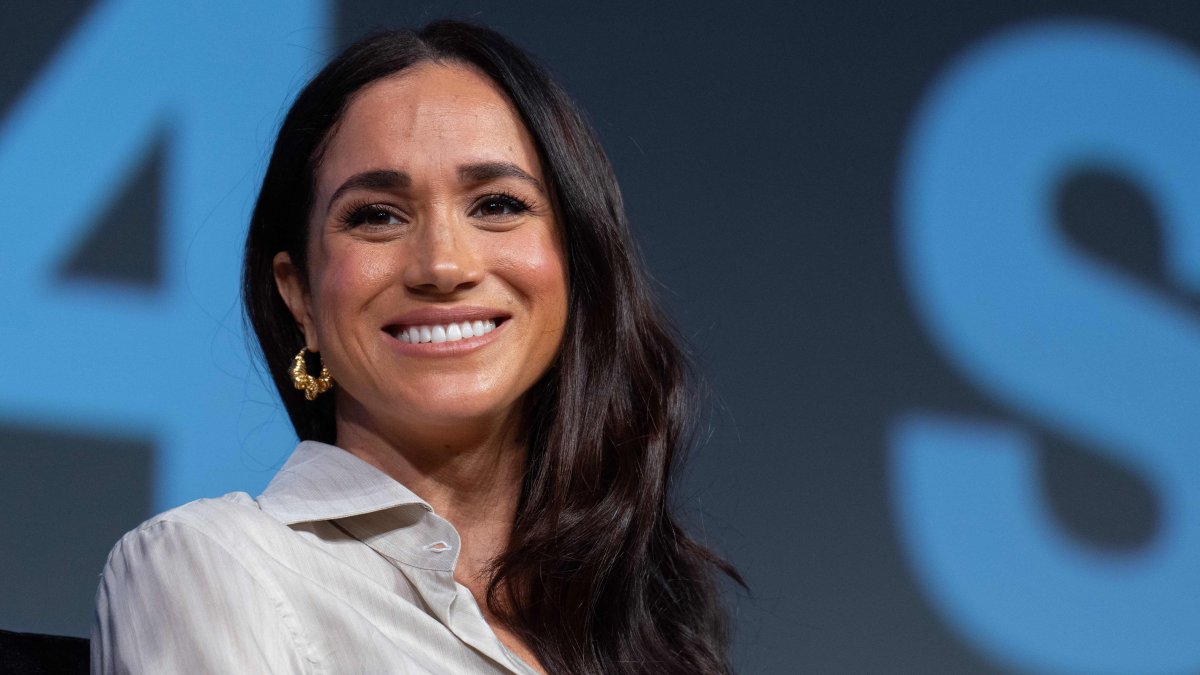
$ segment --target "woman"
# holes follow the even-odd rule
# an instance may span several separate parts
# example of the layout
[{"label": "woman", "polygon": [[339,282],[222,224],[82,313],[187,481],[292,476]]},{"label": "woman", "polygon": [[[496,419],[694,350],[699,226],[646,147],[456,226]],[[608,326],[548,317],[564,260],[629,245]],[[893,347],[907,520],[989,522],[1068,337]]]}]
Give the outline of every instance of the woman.
[{"label": "woman", "polygon": [[359,42],[334,60],[300,94],[282,125],[253,216],[246,246],[243,293],[247,312],[301,444],[261,497],[240,494],[195,502],[157,517],[126,536],[114,549],[101,582],[93,647],[94,669],[107,671],[701,673],[728,672],[725,627],[711,573],[734,571],[682,532],[671,514],[667,490],[693,414],[684,359],[652,298],[629,237],[618,188],[598,141],[564,93],[523,53],[489,29],[443,21],[416,33],[388,33]]}]

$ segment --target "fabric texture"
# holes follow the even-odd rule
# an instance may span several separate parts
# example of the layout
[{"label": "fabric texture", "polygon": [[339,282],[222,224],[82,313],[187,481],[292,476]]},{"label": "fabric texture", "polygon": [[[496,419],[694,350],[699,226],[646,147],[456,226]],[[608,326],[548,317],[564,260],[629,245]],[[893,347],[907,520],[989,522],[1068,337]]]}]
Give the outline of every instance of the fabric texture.
[{"label": "fabric texture", "polygon": [[502,645],[483,617],[470,591],[452,578],[461,540],[454,528],[411,491],[366,462],[337,447],[308,441],[301,443],[261,496],[254,500],[244,492],[196,501],[158,515],[124,536],[110,554],[99,585],[91,645],[92,673],[517,673],[524,675],[534,672]]}]

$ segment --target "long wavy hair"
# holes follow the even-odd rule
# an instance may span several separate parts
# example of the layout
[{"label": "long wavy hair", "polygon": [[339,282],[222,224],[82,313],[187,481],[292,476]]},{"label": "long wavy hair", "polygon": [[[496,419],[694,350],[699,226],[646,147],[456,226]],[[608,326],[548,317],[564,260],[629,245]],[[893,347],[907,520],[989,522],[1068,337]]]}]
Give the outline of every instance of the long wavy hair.
[{"label": "long wavy hair", "polygon": [[290,361],[305,341],[275,286],[271,264],[277,252],[287,251],[305,279],[307,229],[317,169],[327,140],[356,91],[422,62],[464,63],[483,72],[508,96],[535,142],[563,232],[569,277],[568,322],[556,362],[526,397],[527,466],[508,548],[495,562],[486,600],[490,610],[523,638],[551,673],[729,673],[727,619],[714,581],[718,570],[741,582],[735,570],[684,532],[673,514],[670,488],[682,454],[689,446],[698,408],[689,363],[653,294],[630,233],[620,192],[609,162],[594,133],[565,92],[529,56],[493,30],[457,21],[440,21],[417,32],[384,32],[354,44],[328,64],[299,94],[281,126],[249,228],[243,274],[243,303],[277,388],[299,438],[336,442],[333,396],[307,402],[286,375]]}]

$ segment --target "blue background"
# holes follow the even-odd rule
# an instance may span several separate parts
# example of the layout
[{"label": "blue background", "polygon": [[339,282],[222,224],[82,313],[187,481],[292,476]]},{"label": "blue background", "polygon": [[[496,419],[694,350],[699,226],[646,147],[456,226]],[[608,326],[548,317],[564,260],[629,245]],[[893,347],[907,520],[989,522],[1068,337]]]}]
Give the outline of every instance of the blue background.
[{"label": "blue background", "polygon": [[492,24],[543,58],[587,109],[611,152],[645,255],[712,386],[710,424],[679,493],[694,528],[746,573],[752,592],[729,591],[737,612],[737,662],[744,672],[1177,673],[1200,672],[1200,303],[1200,10],[1184,3],[848,3],[781,8],[766,2],[580,6],[552,3],[309,1],[195,3],[15,2],[0,6],[0,352],[4,359],[0,411],[0,629],[86,634],[96,576],[115,538],[155,511],[201,496],[261,489],[295,442],[245,339],[236,295],[240,242],[274,130],[296,89],[340,46],[367,30],[454,15]]}]

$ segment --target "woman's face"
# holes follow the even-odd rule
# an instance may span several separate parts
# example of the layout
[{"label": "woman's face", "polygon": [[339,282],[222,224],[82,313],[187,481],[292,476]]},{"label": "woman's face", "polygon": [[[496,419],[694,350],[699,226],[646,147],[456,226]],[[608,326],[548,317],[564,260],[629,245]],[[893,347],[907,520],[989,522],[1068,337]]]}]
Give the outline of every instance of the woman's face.
[{"label": "woman's face", "polygon": [[426,63],[367,86],[353,98],[328,143],[319,168],[309,226],[307,285],[301,281],[285,252],[276,257],[276,279],[287,303],[303,328],[308,349],[319,352],[336,380],[339,442],[347,425],[385,437],[441,430],[458,433],[507,423],[523,396],[551,365],[561,342],[567,315],[567,271],[558,227],[533,141],[508,100],[487,78],[464,66]]}]

